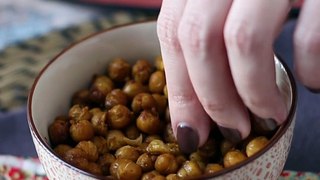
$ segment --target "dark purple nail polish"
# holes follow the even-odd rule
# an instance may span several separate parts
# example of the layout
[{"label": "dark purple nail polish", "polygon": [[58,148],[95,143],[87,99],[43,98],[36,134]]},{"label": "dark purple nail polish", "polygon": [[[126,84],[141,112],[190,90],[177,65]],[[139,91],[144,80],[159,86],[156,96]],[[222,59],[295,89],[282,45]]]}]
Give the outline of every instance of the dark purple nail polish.
[{"label": "dark purple nail polish", "polygon": [[227,139],[233,143],[235,143],[235,144],[240,142],[242,139],[240,132],[237,129],[222,127],[223,126],[219,126],[219,129],[223,136]]},{"label": "dark purple nail polish", "polygon": [[272,131],[276,129],[278,125],[277,126],[277,122],[273,119],[271,118],[265,119],[261,118],[255,115],[253,117],[254,122],[254,126],[256,126],[255,129],[258,129],[264,131]]},{"label": "dark purple nail polish", "polygon": [[177,128],[177,140],[181,151],[184,153],[188,154],[196,151],[198,147],[199,143],[199,138],[198,134],[194,129],[189,126],[185,124],[179,124]]},{"label": "dark purple nail polish", "polygon": [[310,92],[315,93],[315,94],[320,93],[320,89],[315,89],[307,87],[306,87]]}]

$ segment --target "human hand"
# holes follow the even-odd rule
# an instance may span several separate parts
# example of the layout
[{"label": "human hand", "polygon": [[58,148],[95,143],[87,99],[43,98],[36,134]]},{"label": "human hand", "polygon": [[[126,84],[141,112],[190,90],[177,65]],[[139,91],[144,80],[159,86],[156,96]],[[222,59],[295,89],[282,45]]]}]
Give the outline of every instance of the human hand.
[{"label": "human hand", "polygon": [[[169,99],[169,103],[173,130],[178,140],[181,149],[185,152],[191,152],[206,142],[210,129],[212,120],[216,122],[222,134],[228,139],[234,142],[238,142],[248,136],[251,130],[248,109],[257,117],[265,120],[259,122],[261,127],[267,130],[273,130],[286,119],[288,112],[283,98],[276,84],[273,48],[273,43],[291,7],[291,2],[287,0],[273,0],[269,1],[255,0],[204,0],[198,1],[176,0],[164,0],[158,19],[158,34],[165,67]],[[320,7],[320,1],[309,0],[304,7],[295,36],[296,69],[300,78],[309,88],[320,88],[320,73],[316,67],[320,67],[320,62],[315,58],[320,52],[320,34],[315,30],[320,29],[320,22],[310,22]],[[308,27],[311,35],[307,35],[308,39],[304,39]]]}]

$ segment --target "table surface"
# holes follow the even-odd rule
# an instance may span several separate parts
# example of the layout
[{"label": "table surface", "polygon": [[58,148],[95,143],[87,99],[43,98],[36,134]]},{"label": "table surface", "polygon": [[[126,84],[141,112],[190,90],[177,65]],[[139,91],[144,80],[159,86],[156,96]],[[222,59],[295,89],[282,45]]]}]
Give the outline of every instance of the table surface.
[{"label": "table surface", "polygon": [[[120,24],[156,17],[158,11],[124,8],[87,6],[87,5],[63,2],[35,0],[12,0],[10,1],[0,1],[0,119],[0,155],[9,155],[29,157],[37,157],[32,142],[26,119],[26,100],[28,91],[32,83],[34,78],[39,71],[53,56],[71,43],[91,33]],[[298,87],[298,108],[297,121],[292,146],[285,169],[292,170],[320,172],[320,155],[319,151],[320,147],[320,132],[317,127],[320,127],[320,95],[316,95],[307,91],[301,84],[297,83]],[[292,69],[292,33],[294,29],[296,21],[292,20],[286,23],[281,33],[274,46],[276,51],[288,64]]]}]

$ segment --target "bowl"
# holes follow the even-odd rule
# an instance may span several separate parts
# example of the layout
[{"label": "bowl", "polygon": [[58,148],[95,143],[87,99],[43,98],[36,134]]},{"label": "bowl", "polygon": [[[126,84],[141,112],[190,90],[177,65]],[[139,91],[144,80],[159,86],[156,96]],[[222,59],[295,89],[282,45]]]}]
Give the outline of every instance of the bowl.
[{"label": "bowl", "polygon": [[[139,58],[152,59],[160,54],[160,50],[156,32],[156,21],[140,22],[116,27],[92,35],[72,45],[64,50],[49,62],[38,75],[31,89],[28,100],[28,123],[36,150],[39,158],[49,179],[101,179],[106,177],[93,175],[70,165],[63,160],[57,157],[50,145],[48,134],[48,127],[56,116],[62,114],[67,114],[70,104],[70,100],[74,92],[87,86],[94,74],[104,72],[106,68],[106,64],[115,57],[122,57],[132,61]],[[284,124],[280,127],[265,148],[242,162],[229,168],[226,168],[212,175],[205,175],[199,178],[236,179],[277,179],[282,171],[289,152],[295,123],[297,96],[295,83],[293,77],[288,68],[277,56],[274,56],[275,63],[277,84],[286,100],[289,111],[288,117]]]}]

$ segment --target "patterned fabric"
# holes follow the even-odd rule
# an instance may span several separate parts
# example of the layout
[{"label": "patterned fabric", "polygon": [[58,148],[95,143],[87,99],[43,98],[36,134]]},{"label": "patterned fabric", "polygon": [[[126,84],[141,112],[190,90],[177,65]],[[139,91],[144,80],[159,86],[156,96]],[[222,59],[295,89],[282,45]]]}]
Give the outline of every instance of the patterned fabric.
[{"label": "patterned fabric", "polygon": [[[11,156],[0,156],[0,180],[47,180],[47,177],[46,177],[42,167],[38,159],[30,158],[22,158]],[[316,180],[320,179],[318,174],[307,172],[285,171],[284,171],[279,178],[279,180]]]},{"label": "patterned fabric", "polygon": [[62,30],[52,32],[44,36],[40,36],[26,41],[20,42],[7,48],[0,52],[0,107],[0,111],[4,111],[19,107],[20,107],[26,103],[28,92],[36,76],[46,63],[63,49],[72,43],[88,35],[113,26],[138,21],[155,18],[155,13],[131,13],[124,11],[117,11],[111,16],[99,18],[77,26],[72,26]]}]

